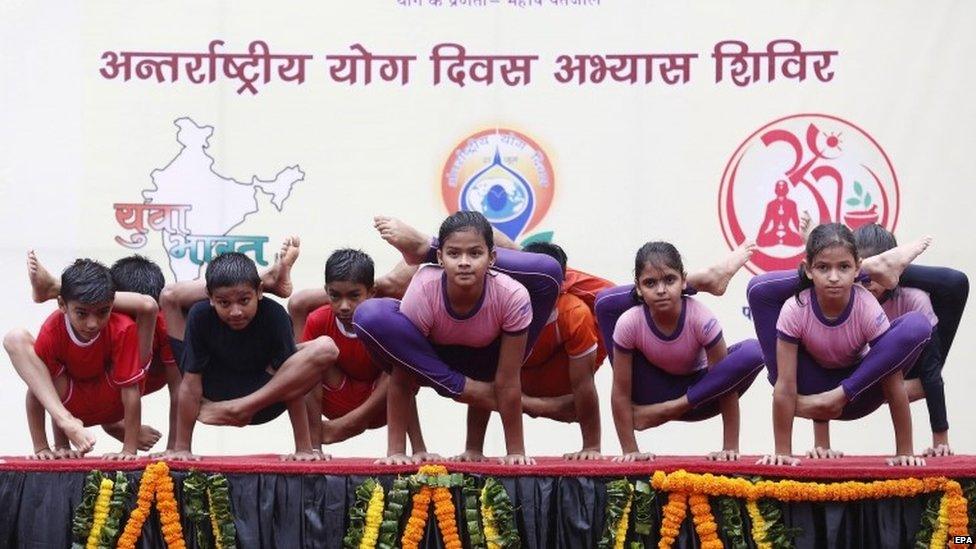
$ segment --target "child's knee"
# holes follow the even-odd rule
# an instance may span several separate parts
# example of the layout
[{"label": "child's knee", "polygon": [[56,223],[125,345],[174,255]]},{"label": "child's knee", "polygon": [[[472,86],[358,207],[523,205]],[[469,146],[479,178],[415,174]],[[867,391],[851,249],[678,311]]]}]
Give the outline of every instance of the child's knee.
[{"label": "child's knee", "polygon": [[159,300],[159,305],[160,309],[171,309],[178,306],[177,294],[172,285],[165,285],[160,293]]},{"label": "child's knee", "polygon": [[928,341],[931,337],[932,329],[931,324],[924,314],[917,311],[911,311],[900,317],[900,333],[905,344],[917,345],[922,342]]},{"label": "child's knee", "polygon": [[330,338],[326,336],[320,336],[308,343],[310,354],[314,362],[321,367],[328,367],[335,363],[339,355],[339,351],[334,341]]},{"label": "child's knee", "polygon": [[382,323],[394,312],[395,308],[396,300],[385,298],[373,298],[365,301],[357,306],[353,316],[353,321],[355,325],[368,329],[374,328]]},{"label": "child's knee", "polygon": [[24,350],[24,349],[33,347],[34,343],[33,337],[28,330],[21,328],[9,331],[4,337],[3,344],[8,354]]},{"label": "child's knee", "polygon": [[953,269],[946,269],[943,278],[944,283],[951,289],[955,297],[963,298],[968,295],[969,289],[969,283],[967,275],[960,271]]}]

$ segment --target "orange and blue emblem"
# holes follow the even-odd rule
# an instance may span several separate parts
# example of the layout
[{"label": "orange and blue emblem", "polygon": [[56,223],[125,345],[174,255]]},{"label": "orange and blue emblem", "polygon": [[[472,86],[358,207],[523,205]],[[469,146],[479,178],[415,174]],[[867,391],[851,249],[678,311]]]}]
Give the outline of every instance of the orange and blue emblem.
[{"label": "orange and blue emblem", "polygon": [[550,209],[554,193],[554,173],[547,155],[537,143],[522,133],[507,129],[492,129],[479,132],[464,139],[452,152],[443,169],[441,187],[444,203],[449,212],[466,211],[477,211],[483,214],[493,226],[515,241],[538,224]]}]

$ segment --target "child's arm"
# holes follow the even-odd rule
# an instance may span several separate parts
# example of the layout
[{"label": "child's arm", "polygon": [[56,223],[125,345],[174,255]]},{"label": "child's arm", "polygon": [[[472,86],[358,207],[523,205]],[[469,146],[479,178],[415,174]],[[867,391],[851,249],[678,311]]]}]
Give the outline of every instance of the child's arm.
[{"label": "child's arm", "polygon": [[843,457],[843,453],[832,449],[830,439],[829,421],[824,421],[814,420],[814,449],[807,452],[806,457],[816,459],[830,459]]},{"label": "child's arm", "polygon": [[887,401],[895,432],[896,456],[888,460],[888,465],[906,465],[910,466],[925,465],[925,459],[914,456],[913,448],[911,415],[908,398],[904,386],[904,379],[901,371],[897,370],[885,378],[882,383],[883,390]]},{"label": "child's arm", "polygon": [[301,290],[292,295],[287,304],[288,313],[291,318],[294,334],[296,339],[301,338],[304,333],[307,317],[311,312],[320,307],[330,303],[330,299],[327,291],[323,288],[309,289]]},{"label": "child's arm", "polygon": [[775,454],[765,456],[758,462],[762,464],[785,465],[797,465],[801,462],[792,456],[792,430],[794,421],[797,397],[796,369],[797,365],[798,345],[781,340],[777,340],[777,378],[773,394],[773,420],[775,447]]},{"label": "child's arm", "polygon": [[414,396],[410,390],[412,380],[410,374],[402,368],[394,368],[391,375],[391,382],[388,389],[387,398],[387,421],[388,443],[387,457],[376,461],[377,463],[397,465],[414,463],[413,459],[406,455],[406,432],[410,407]]},{"label": "child's arm", "polygon": [[407,427],[407,433],[410,443],[412,455],[415,459],[422,461],[434,461],[442,459],[441,456],[435,453],[428,452],[423,438],[422,431],[419,420],[419,415],[417,407],[416,398],[410,400],[410,405],[408,422]]},{"label": "child's arm", "polygon": [[466,420],[466,432],[465,449],[462,454],[449,458],[453,461],[470,462],[476,462],[485,461],[485,457],[483,451],[487,427],[490,419],[491,410],[488,410],[469,405],[467,409]]},{"label": "child's arm", "polygon": [[138,383],[120,388],[124,417],[124,439],[122,451],[115,453],[109,453],[102,456],[108,460],[135,460],[137,455],[139,435],[141,426],[141,391]]},{"label": "child's arm", "polygon": [[179,370],[177,364],[167,364],[165,367],[166,380],[169,397],[169,415],[166,451],[170,451],[174,449],[176,440],[178,419],[178,396],[182,379],[182,375]]},{"label": "child's arm", "polygon": [[153,356],[153,341],[156,325],[156,320],[159,308],[155,300],[149,296],[132,292],[116,292],[113,306],[113,310],[132,317],[137,325],[140,366],[145,366]]},{"label": "child's arm", "polygon": [[[294,435],[295,445],[295,453],[283,455],[281,459],[285,461],[317,461],[329,457],[313,450],[309,430],[309,417],[304,395],[287,403],[287,408]],[[320,415],[317,423],[321,426]]]},{"label": "child's arm", "polygon": [[[719,403],[723,421],[723,442],[722,451],[709,453],[708,460],[727,461],[737,460],[739,456],[740,417],[739,396],[736,391],[731,391],[721,397]],[[706,351],[708,367],[712,368],[727,357],[728,351],[723,336]]]},{"label": "child's arm", "polygon": [[534,460],[525,455],[522,415],[521,394],[521,368],[527,340],[527,333],[516,335],[502,335],[498,366],[494,382],[494,391],[505,434],[507,454],[501,461],[505,464],[534,464]]},{"label": "child's arm", "polygon": [[305,407],[309,425],[310,439],[312,451],[321,453],[323,441],[322,416],[322,408],[323,390],[322,383],[316,383],[312,390],[305,396]]},{"label": "child's arm", "polygon": [[632,354],[619,349],[615,349],[613,361],[613,378],[611,398],[611,406],[614,422],[621,448],[622,455],[614,458],[613,461],[640,461],[654,459],[650,453],[640,453],[634,430],[632,391],[632,367],[633,361]]},{"label": "child's arm", "polygon": [[593,375],[595,364],[596,352],[581,357],[571,358],[568,365],[569,375],[575,407],[576,415],[579,420],[582,438],[582,449],[578,452],[565,455],[566,459],[601,459],[601,431],[599,402]]},{"label": "child's arm", "polygon": [[33,446],[33,455],[29,458],[43,460],[56,459],[56,452],[51,450],[47,437],[45,421],[46,420],[45,409],[29,390],[26,396],[26,413],[29,430]]},{"label": "child's arm", "polygon": [[192,434],[199,411],[202,397],[202,378],[201,374],[187,372],[183,375],[178,394],[178,419],[176,443],[172,452],[168,452],[162,456],[176,460],[199,460],[198,456],[193,455],[191,451]]}]

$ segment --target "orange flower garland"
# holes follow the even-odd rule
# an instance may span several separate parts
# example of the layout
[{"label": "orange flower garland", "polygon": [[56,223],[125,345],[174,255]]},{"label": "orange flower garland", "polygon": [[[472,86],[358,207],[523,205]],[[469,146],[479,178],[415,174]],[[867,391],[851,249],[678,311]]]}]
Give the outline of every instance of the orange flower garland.
[{"label": "orange flower garland", "polygon": [[442,487],[434,488],[434,493],[433,497],[435,510],[435,515],[437,519],[445,549],[462,549],[456,522],[456,513],[452,498],[452,495],[448,488]]},{"label": "orange flower garland", "polygon": [[723,549],[724,546],[717,533],[718,527],[712,514],[710,504],[707,496],[695,493],[689,496],[689,505],[691,509],[695,526],[701,542],[702,549]]},{"label": "orange flower garland", "polygon": [[687,496],[685,492],[677,491],[673,491],[668,494],[668,502],[662,512],[663,516],[660,533],[659,549],[667,549],[671,547],[678,535],[681,523],[683,522],[687,514],[686,505]]},{"label": "orange flower garland", "polygon": [[172,549],[186,549],[185,541],[183,537],[178,506],[174,496],[174,486],[172,478],[169,473],[169,469],[165,462],[159,462],[156,490],[156,507],[160,515],[163,536],[168,547]]},{"label": "orange flower garland", "polygon": [[412,510],[405,527],[401,542],[403,549],[417,549],[424,533],[424,529],[428,519],[428,510],[432,496],[432,489],[428,486],[423,486],[412,498],[413,505]]},{"label": "orange flower garland", "polygon": [[149,514],[149,510],[153,501],[158,472],[157,464],[150,464],[146,468],[142,476],[139,487],[136,507],[131,513],[117,544],[117,549],[134,549],[136,542],[141,534],[143,525]]}]

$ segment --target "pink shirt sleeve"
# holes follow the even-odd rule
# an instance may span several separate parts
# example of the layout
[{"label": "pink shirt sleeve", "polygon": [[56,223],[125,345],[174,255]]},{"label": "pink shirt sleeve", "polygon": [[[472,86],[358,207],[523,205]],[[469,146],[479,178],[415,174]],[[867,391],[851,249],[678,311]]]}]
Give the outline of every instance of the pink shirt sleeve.
[{"label": "pink shirt sleeve", "polygon": [[528,292],[525,287],[517,283],[512,287],[506,290],[510,292],[505,302],[505,311],[501,328],[504,333],[513,334],[517,334],[526,330],[531,323],[533,317],[531,303]]},{"label": "pink shirt sleeve", "polygon": [[861,322],[861,328],[864,339],[869,342],[872,342],[883,334],[889,329],[890,325],[887,315],[876,299],[865,289],[858,287],[855,294],[855,299],[858,299],[856,306],[862,308],[862,314],[857,315]]},{"label": "pink shirt sleeve", "polygon": [[[802,309],[794,297],[790,297],[784,304],[781,310],[776,324],[777,334],[779,338],[791,343],[797,343],[803,339],[803,335]],[[800,298],[807,301],[811,298],[808,292],[803,292]]]},{"label": "pink shirt sleeve", "polygon": [[722,334],[722,329],[718,320],[712,312],[703,304],[691,298],[688,298],[689,314],[689,318],[685,321],[690,321],[696,341],[704,348],[711,348],[720,338]]},{"label": "pink shirt sleeve", "polygon": [[431,273],[439,274],[440,270],[432,267],[423,267],[413,277],[401,301],[400,312],[408,318],[421,332],[425,337],[429,336],[433,324],[434,314],[432,301],[437,297],[428,295],[429,290],[427,282],[431,279]]},{"label": "pink shirt sleeve", "polygon": [[934,328],[938,323],[938,319],[934,311],[929,294],[921,290],[913,288],[902,288],[898,291],[902,293],[906,303],[906,310],[911,311],[917,311],[922,313],[929,321]]},{"label": "pink shirt sleeve", "polygon": [[620,316],[615,326],[613,337],[614,345],[625,350],[631,351],[635,349],[637,345],[637,338],[641,316],[641,310],[640,306],[635,306],[628,310]]}]

